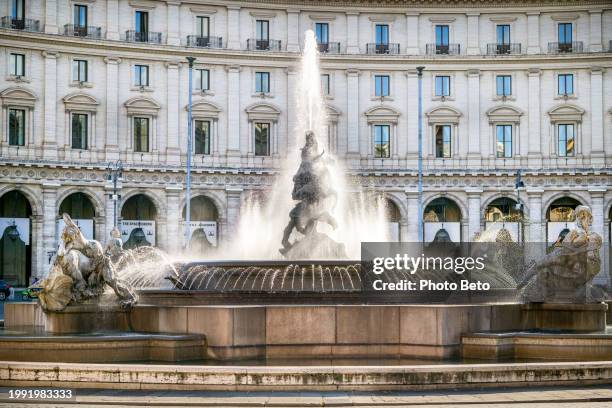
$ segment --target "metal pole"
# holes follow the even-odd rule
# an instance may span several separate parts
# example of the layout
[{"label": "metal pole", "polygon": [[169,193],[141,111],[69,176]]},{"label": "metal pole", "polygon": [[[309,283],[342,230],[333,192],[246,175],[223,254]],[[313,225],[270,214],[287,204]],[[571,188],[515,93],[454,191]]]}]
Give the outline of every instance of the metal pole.
[{"label": "metal pole", "polygon": [[190,201],[191,179],[192,140],[192,88],[193,90],[192,82],[193,64],[196,58],[192,57],[186,57],[189,65],[188,78],[188,125],[187,148],[187,159],[186,182],[186,203],[185,230],[184,235],[185,233],[184,247],[187,248],[190,237]]},{"label": "metal pole", "polygon": [[417,67],[418,77],[418,219],[418,242],[424,242],[423,225],[423,161],[422,138],[422,76],[424,67]]}]

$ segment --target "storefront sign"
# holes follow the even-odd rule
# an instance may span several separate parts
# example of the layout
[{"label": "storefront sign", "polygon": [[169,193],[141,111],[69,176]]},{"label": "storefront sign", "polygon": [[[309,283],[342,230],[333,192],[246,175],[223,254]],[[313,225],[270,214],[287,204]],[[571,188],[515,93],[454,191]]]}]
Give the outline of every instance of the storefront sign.
[{"label": "storefront sign", "polygon": [[0,218],[0,238],[4,233],[4,232],[7,227],[15,225],[17,228],[21,240],[24,241],[25,245],[30,245],[30,218]]}]

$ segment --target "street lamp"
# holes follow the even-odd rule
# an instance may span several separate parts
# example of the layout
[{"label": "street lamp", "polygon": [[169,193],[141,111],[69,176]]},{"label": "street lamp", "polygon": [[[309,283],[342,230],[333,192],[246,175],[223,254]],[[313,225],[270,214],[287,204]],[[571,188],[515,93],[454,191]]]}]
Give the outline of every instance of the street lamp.
[{"label": "street lamp", "polygon": [[184,247],[187,248],[190,237],[190,201],[191,179],[192,140],[192,91],[193,87],[192,82],[193,66],[195,59],[194,57],[186,57],[189,65],[188,76],[188,124],[187,147],[187,158],[186,181],[186,206],[185,229],[184,234],[185,238],[184,243]]},{"label": "street lamp", "polygon": [[424,242],[423,225],[423,158],[422,135],[422,78],[424,67],[420,66],[416,68],[418,73],[418,242]]},{"label": "street lamp", "polygon": [[118,202],[121,198],[118,193],[118,189],[121,185],[117,185],[122,181],[122,173],[123,169],[122,164],[120,160],[114,162],[110,162],[107,167],[107,172],[106,177],[108,182],[113,182],[113,191],[110,197],[113,200],[114,210],[113,218],[114,228],[117,228],[118,224],[118,216],[117,212],[118,206]]}]

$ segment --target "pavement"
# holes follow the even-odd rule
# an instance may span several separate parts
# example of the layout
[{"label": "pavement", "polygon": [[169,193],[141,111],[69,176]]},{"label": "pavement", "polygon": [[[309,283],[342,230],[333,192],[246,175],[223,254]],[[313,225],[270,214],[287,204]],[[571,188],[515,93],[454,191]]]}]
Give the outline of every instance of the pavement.
[{"label": "pavement", "polygon": [[63,401],[59,400],[25,399],[16,400],[8,398],[10,388],[4,387],[0,388],[0,407],[73,407],[77,405],[89,407],[131,407],[135,406],[154,407],[279,407],[376,407],[445,408],[452,407],[521,408],[525,407],[536,408],[552,407],[557,408],[612,408],[612,384],[605,386],[571,386],[501,389],[407,392],[223,392],[201,391],[155,391],[94,389],[85,389],[71,390],[71,397]]}]

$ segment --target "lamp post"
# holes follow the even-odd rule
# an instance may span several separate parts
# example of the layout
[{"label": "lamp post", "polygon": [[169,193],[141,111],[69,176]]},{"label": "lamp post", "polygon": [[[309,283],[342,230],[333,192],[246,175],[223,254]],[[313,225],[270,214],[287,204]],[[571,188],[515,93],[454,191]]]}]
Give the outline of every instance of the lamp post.
[{"label": "lamp post", "polygon": [[192,88],[193,90],[192,82],[193,66],[195,59],[194,57],[186,57],[189,65],[188,76],[188,124],[187,147],[187,159],[186,182],[186,199],[185,197],[186,205],[185,227],[184,236],[185,240],[184,243],[184,247],[187,248],[189,243],[190,235],[190,201],[191,179],[192,140]]},{"label": "lamp post", "polygon": [[118,195],[118,185],[122,180],[122,173],[123,169],[122,164],[120,160],[113,163],[109,163],[107,167],[107,180],[113,183],[113,191],[110,198],[113,200],[114,210],[113,218],[114,228],[117,228],[118,224],[118,216],[117,212],[118,208],[118,202],[120,198],[120,195]]},{"label": "lamp post", "polygon": [[422,138],[422,78],[424,66],[417,67],[418,77],[418,219],[418,242],[424,242],[423,207],[423,161]]}]

